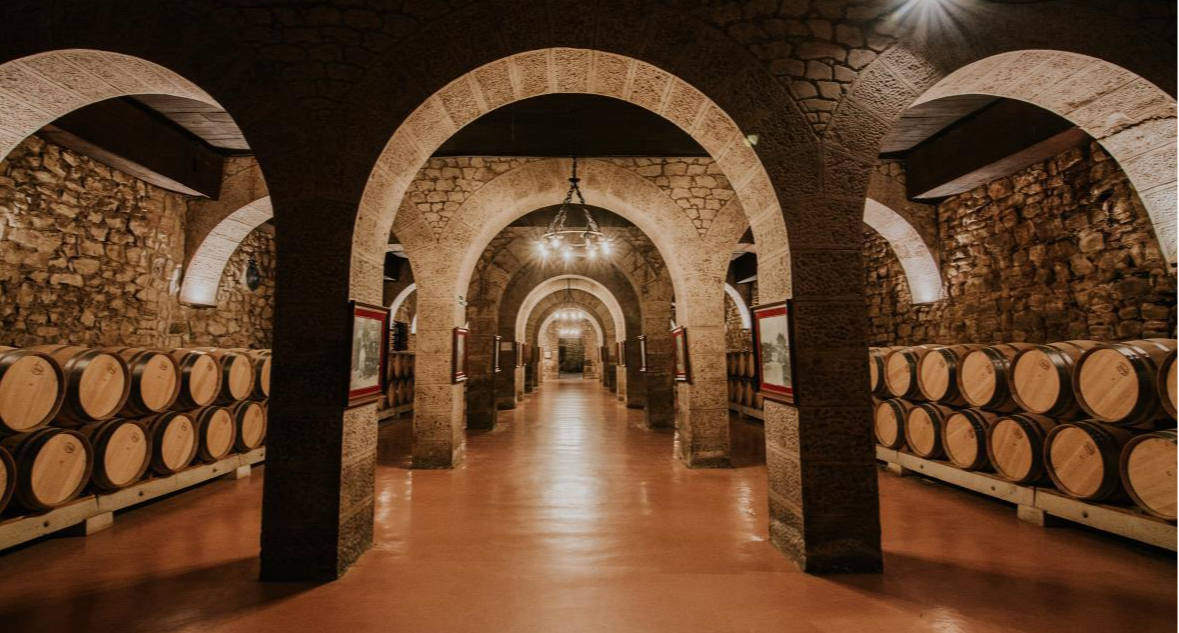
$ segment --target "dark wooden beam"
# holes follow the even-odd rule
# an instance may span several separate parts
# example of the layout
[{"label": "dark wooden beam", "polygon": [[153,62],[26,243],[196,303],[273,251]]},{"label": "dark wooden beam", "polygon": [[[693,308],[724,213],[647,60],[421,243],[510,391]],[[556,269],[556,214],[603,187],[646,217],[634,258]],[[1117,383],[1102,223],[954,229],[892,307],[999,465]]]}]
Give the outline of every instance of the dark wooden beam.
[{"label": "dark wooden beam", "polygon": [[994,104],[960,121],[917,146],[905,155],[908,196],[913,199],[941,198],[962,193],[1052,157],[1066,150],[1087,143],[1089,136],[1070,122],[1046,110],[1020,101],[1000,100]]},{"label": "dark wooden beam", "polygon": [[41,134],[53,142],[157,186],[184,194],[206,196],[214,199],[219,197],[224,159],[220,154],[179,126],[141,106],[122,99],[112,99],[87,106],[67,114],[41,130]]}]

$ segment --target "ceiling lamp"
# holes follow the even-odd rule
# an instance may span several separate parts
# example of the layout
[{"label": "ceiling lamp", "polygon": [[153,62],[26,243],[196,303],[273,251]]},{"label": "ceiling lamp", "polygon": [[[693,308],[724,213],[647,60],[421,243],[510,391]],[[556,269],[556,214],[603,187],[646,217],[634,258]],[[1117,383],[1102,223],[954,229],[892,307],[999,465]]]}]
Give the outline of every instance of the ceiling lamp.
[{"label": "ceiling lamp", "polygon": [[[613,239],[608,237],[602,232],[594,219],[579,187],[580,180],[577,176],[577,160],[574,156],[572,164],[572,174],[569,180],[571,186],[556,215],[537,244],[538,250],[546,257],[551,253],[557,253],[567,262],[576,256],[584,256],[595,260],[598,254],[610,255]],[[587,225],[583,228],[567,228],[566,224],[570,207],[581,207]],[[572,202],[576,194],[577,202]]]}]

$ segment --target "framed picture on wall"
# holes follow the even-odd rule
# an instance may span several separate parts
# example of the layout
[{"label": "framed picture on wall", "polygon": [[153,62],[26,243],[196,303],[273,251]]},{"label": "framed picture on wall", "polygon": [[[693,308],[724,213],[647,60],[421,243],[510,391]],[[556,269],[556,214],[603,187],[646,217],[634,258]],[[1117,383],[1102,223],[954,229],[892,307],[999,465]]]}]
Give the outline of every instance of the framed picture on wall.
[{"label": "framed picture on wall", "polygon": [[690,367],[686,329],[683,325],[671,331],[675,356],[674,381],[690,382]]},{"label": "framed picture on wall", "polygon": [[493,372],[497,373],[501,371],[501,360],[502,336],[497,335],[493,337],[493,356],[492,360]]},{"label": "framed picture on wall", "polygon": [[616,343],[617,351],[617,364],[621,367],[626,367],[625,346],[625,341],[619,341]]},{"label": "framed picture on wall", "polygon": [[384,390],[388,352],[388,329],[389,310],[383,307],[352,301],[350,307],[352,318],[351,349],[351,366],[348,397],[348,406],[353,407],[371,403],[380,399]]},{"label": "framed picture on wall", "polygon": [[468,374],[468,358],[467,349],[469,334],[469,330],[461,327],[455,327],[453,333],[452,356],[452,383],[458,383],[467,380]]},{"label": "framed picture on wall", "polygon": [[637,339],[639,346],[640,362],[639,371],[644,373],[648,371],[647,348],[646,335],[638,335]]},{"label": "framed picture on wall", "polygon": [[793,381],[793,335],[791,305],[789,301],[785,301],[753,307],[753,330],[756,371],[760,394],[765,398],[788,404],[796,404],[796,396]]}]

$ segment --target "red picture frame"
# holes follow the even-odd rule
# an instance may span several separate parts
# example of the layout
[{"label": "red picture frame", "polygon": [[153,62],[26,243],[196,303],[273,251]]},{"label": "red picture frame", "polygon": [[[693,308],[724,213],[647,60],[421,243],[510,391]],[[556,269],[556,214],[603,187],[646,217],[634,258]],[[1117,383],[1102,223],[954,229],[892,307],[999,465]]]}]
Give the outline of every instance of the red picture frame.
[{"label": "red picture frame", "polygon": [[764,398],[787,404],[797,404],[797,396],[793,380],[794,369],[793,362],[794,356],[792,352],[794,345],[791,303],[787,300],[753,307],[753,336],[756,370],[756,376],[759,392]]},{"label": "red picture frame", "polygon": [[452,349],[452,383],[458,383],[466,381],[469,375],[468,362],[468,356],[469,330],[461,327],[455,327],[453,332]]},{"label": "red picture frame", "polygon": [[350,375],[347,399],[349,408],[365,405],[378,401],[384,393],[386,385],[389,341],[389,320],[390,314],[388,308],[364,303],[353,300],[349,304],[352,322],[351,333]]},{"label": "red picture frame", "polygon": [[680,382],[691,382],[691,372],[686,327],[680,326],[671,331],[675,364],[674,362],[673,376],[674,380]]}]

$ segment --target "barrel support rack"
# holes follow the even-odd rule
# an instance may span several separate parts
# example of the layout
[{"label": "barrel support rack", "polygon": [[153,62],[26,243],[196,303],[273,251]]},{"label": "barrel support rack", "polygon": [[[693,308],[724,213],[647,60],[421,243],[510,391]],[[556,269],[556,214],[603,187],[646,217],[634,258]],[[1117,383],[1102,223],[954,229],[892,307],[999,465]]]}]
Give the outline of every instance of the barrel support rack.
[{"label": "barrel support rack", "polygon": [[737,412],[743,417],[750,417],[755,419],[764,421],[764,414],[763,410],[733,402],[729,402],[728,405],[730,411]]},{"label": "barrel support rack", "polygon": [[1118,506],[1085,502],[1068,497],[1053,489],[1015,484],[987,473],[963,470],[946,462],[924,459],[902,451],[876,446],[876,459],[885,463],[889,471],[900,476],[914,474],[938,480],[1016,505],[1018,519],[1044,527],[1055,527],[1065,525],[1064,521],[1073,522],[1171,551],[1177,551],[1177,529],[1175,524],[1149,515],[1133,507]]},{"label": "barrel support rack", "polygon": [[191,467],[170,476],[147,479],[121,490],[110,493],[92,494],[81,497],[59,508],[43,513],[18,517],[0,521],[0,551],[43,536],[65,530],[68,535],[88,535],[110,527],[114,521],[114,512],[176,492],[216,478],[241,479],[250,476],[252,466],[265,460],[265,446],[245,453],[235,454],[217,462]]}]

